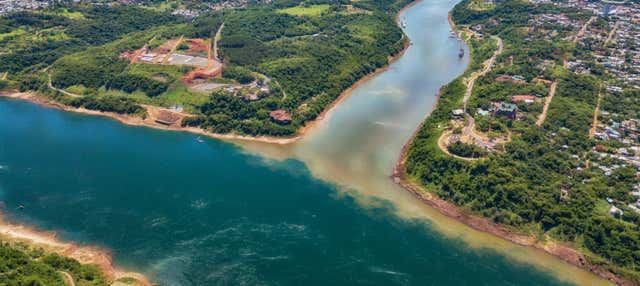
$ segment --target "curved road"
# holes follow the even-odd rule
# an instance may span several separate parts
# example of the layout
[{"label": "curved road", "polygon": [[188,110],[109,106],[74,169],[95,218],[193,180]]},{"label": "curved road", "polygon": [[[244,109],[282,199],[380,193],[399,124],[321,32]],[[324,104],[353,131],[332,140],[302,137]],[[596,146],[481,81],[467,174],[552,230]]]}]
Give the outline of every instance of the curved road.
[{"label": "curved road", "polygon": [[502,39],[496,36],[492,36],[492,38],[496,39],[498,48],[490,58],[484,63],[484,67],[481,71],[477,71],[471,74],[469,78],[467,83],[467,87],[463,101],[463,109],[465,112],[465,116],[468,121],[468,125],[464,127],[462,132],[462,136],[472,136],[473,138],[480,137],[474,132],[475,128],[475,119],[467,111],[467,107],[468,101],[472,94],[473,88],[478,77],[486,75],[489,71],[490,72],[495,63],[496,57],[503,52],[504,45]]}]

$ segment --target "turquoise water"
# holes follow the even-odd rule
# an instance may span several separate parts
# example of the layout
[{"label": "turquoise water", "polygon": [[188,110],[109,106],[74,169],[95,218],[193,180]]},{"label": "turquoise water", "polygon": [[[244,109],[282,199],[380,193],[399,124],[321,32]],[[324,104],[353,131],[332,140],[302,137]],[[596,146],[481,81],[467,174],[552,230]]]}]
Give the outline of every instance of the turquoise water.
[{"label": "turquoise water", "polygon": [[456,0],[422,1],[400,16],[409,23],[405,31],[415,44],[385,72],[358,88],[301,142],[286,147],[247,142],[239,146],[211,139],[198,143],[195,135],[122,125],[110,119],[66,113],[23,102],[0,99],[0,198],[9,219],[34,225],[41,229],[59,231],[61,238],[102,246],[112,251],[116,265],[146,274],[163,285],[419,285],[598,285],[602,282],[587,273],[531,248],[521,247],[473,230],[430,209],[390,181],[391,170],[402,146],[434,105],[438,88],[464,71],[469,59],[456,56],[462,43],[450,37],[446,15]]},{"label": "turquoise water", "polygon": [[[64,230],[62,237],[104,246],[112,250],[118,265],[144,272],[165,285],[323,285],[330,281],[335,285],[553,285],[560,283],[524,264],[515,263],[495,253],[469,249],[461,241],[445,239],[430,229],[428,223],[401,220],[388,213],[392,206],[363,210],[349,197],[335,197],[335,187],[312,178],[300,161],[268,162],[258,157],[241,154],[236,146],[213,140],[198,144],[193,135],[124,126],[107,119],[69,114],[21,102],[0,100],[0,178],[1,198],[12,219],[32,223],[44,229]],[[23,211],[14,210],[20,204],[26,205]]]}]

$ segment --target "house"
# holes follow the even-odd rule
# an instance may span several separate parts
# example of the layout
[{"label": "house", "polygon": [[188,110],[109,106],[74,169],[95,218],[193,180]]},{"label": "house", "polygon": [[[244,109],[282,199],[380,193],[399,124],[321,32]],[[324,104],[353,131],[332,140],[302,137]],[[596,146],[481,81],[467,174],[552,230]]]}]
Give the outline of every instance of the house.
[{"label": "house", "polygon": [[512,79],[512,77],[508,75],[502,75],[498,77],[494,80],[497,82],[501,83],[509,81],[513,80]]},{"label": "house", "polygon": [[504,116],[512,120],[516,118],[517,112],[517,106],[514,104],[502,102],[492,102],[492,107],[491,111],[494,116]]},{"label": "house", "polygon": [[528,104],[531,104],[535,102],[536,97],[532,95],[513,95],[515,96],[511,96],[511,100],[513,103],[520,102],[524,102]]},{"label": "house", "polygon": [[491,113],[490,112],[481,108],[478,108],[477,110],[477,114],[481,116],[487,116]]},{"label": "house", "polygon": [[270,112],[270,118],[275,122],[281,124],[288,124],[291,122],[292,118],[291,114],[286,111],[287,110],[283,110],[279,109],[281,110],[277,110]]},{"label": "house", "polygon": [[516,84],[522,84],[526,83],[526,79],[525,78],[521,76],[501,75],[495,79],[495,81],[500,83],[509,82]]},{"label": "house", "polygon": [[464,115],[464,110],[462,109],[456,109],[452,110],[452,117],[455,119],[461,119]]},{"label": "house", "polygon": [[615,217],[622,217],[623,215],[623,211],[615,206],[613,204],[609,210],[609,214]]}]

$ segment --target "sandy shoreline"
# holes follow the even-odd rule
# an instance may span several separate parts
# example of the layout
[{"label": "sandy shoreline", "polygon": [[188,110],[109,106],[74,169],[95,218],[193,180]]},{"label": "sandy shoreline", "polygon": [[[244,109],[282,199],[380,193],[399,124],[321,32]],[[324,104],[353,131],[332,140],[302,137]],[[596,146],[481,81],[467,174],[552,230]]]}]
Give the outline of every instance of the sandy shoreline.
[{"label": "sandy shoreline", "polygon": [[110,253],[106,250],[91,246],[83,246],[68,242],[64,242],[58,239],[55,232],[43,232],[23,225],[13,224],[6,222],[0,218],[0,239],[15,242],[22,242],[34,247],[42,247],[45,251],[56,253],[60,255],[74,259],[83,264],[89,264],[96,265],[104,274],[108,281],[113,281],[123,278],[133,278],[138,281],[143,285],[148,286],[152,285],[143,274],[127,272],[117,268],[113,265]]},{"label": "sandy shoreline", "polygon": [[[418,199],[446,216],[461,222],[470,227],[476,230],[488,233],[519,245],[533,247],[544,251],[559,258],[563,261],[577,267],[591,272],[600,277],[617,285],[636,285],[631,281],[617,275],[601,266],[591,264],[580,251],[569,245],[550,241],[546,242],[538,241],[534,236],[521,233],[517,231],[495,223],[487,218],[472,214],[430,192],[411,180],[407,175],[406,170],[406,162],[408,151],[412,144],[418,132],[423,128],[424,121],[417,128],[403,147],[392,173],[391,177],[394,182],[409,192]],[[448,19],[452,29],[457,30],[457,27],[453,19],[450,11]],[[438,102],[443,89],[441,88],[438,94],[434,110],[438,107]]]}]

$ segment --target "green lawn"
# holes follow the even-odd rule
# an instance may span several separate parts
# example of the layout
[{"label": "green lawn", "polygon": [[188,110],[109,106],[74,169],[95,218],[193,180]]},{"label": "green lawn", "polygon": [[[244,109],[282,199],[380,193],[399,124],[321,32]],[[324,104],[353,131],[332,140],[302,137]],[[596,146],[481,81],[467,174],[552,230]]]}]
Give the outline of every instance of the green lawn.
[{"label": "green lawn", "polygon": [[605,216],[609,215],[609,210],[611,206],[604,200],[598,200],[594,211],[596,214],[605,215]]},{"label": "green lawn", "polygon": [[279,13],[283,13],[296,16],[315,16],[319,15],[323,12],[328,10],[331,6],[327,4],[320,4],[322,5],[302,6],[292,7],[278,10]]},{"label": "green lawn", "polygon": [[159,96],[152,99],[154,105],[166,106],[179,105],[183,106],[187,112],[192,112],[197,109],[198,106],[202,105],[208,101],[209,95],[201,93],[192,92],[188,90],[186,86],[180,83],[173,86],[166,92]]},{"label": "green lawn", "polygon": [[142,92],[140,91],[136,91],[130,94],[120,90],[113,90],[115,89],[107,90],[102,88],[97,92],[102,96],[107,96],[129,98],[135,99],[139,103],[165,107],[176,105],[182,106],[187,112],[193,112],[197,110],[198,106],[202,105],[208,101],[209,95],[204,93],[191,92],[183,83],[175,83],[164,93],[156,97],[151,98]]}]

